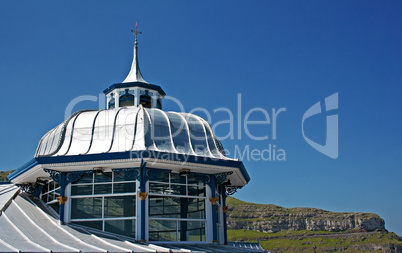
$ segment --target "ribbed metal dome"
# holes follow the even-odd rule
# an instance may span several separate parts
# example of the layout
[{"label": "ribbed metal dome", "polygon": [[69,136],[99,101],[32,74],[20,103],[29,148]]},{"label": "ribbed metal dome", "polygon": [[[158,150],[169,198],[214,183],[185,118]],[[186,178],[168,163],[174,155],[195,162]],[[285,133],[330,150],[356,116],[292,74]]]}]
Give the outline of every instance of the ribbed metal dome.
[{"label": "ribbed metal dome", "polygon": [[80,155],[147,150],[208,157],[222,159],[227,159],[221,144],[214,134],[209,124],[203,119],[195,115],[186,113],[167,112],[157,109],[140,107],[124,107],[116,110],[82,111],[73,114],[65,121],[44,135],[40,141],[36,152],[35,157]]}]

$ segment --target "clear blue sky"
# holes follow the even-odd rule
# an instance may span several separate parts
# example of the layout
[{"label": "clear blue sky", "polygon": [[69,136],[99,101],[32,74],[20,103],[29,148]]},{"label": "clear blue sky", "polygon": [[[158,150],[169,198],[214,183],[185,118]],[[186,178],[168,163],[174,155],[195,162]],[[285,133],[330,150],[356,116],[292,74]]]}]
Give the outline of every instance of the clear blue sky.
[{"label": "clear blue sky", "polygon": [[[270,144],[286,151],[286,161],[258,161],[243,159],[251,177],[250,184],[233,196],[246,201],[275,204],[287,207],[306,206],[335,211],[375,212],[385,219],[387,229],[402,235],[402,165],[401,161],[402,147],[401,89],[402,83],[402,1],[111,1],[0,1],[0,84],[2,88],[0,136],[0,170],[15,169],[32,158],[39,140],[49,130],[63,121],[66,107],[71,100],[82,95],[97,95],[113,83],[122,82],[129,71],[132,55],[133,36],[130,32],[137,20],[143,33],[139,38],[139,56],[142,73],[147,81],[162,86],[167,94],[181,100],[187,112],[197,107],[204,107],[212,116],[212,124],[228,119],[227,113],[212,111],[223,106],[234,112],[236,138],[221,141],[232,155],[236,146],[240,149],[265,150]],[[315,103],[337,92],[339,97],[339,158],[332,159],[318,152],[306,143],[301,133],[301,123],[304,112]],[[259,125],[249,126],[253,135],[262,136],[268,134],[269,140],[252,140],[236,124],[249,110],[258,106],[270,112],[272,108],[287,108],[278,116],[276,140],[271,139],[272,125]],[[316,142],[325,143],[325,115],[321,114],[306,122],[306,135]],[[74,110],[99,107],[96,102],[80,103]],[[216,128],[217,136],[224,136],[230,126],[223,124]],[[237,117],[237,95],[242,95],[242,115]],[[250,119],[264,120],[263,113],[251,114]],[[175,105],[167,101],[164,110],[178,110]],[[240,129],[242,139],[237,136]]]}]

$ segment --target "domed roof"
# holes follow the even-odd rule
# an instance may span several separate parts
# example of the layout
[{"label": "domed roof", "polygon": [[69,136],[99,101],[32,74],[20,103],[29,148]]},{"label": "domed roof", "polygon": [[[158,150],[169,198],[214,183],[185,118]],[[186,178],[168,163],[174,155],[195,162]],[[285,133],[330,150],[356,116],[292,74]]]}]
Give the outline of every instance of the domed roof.
[{"label": "domed roof", "polygon": [[35,157],[64,156],[108,153],[147,150],[223,159],[227,159],[221,144],[214,134],[209,124],[203,118],[187,113],[167,112],[154,108],[146,108],[140,107],[125,107],[114,110],[104,110],[80,111],[72,115],[66,120],[43,136],[38,145]]}]

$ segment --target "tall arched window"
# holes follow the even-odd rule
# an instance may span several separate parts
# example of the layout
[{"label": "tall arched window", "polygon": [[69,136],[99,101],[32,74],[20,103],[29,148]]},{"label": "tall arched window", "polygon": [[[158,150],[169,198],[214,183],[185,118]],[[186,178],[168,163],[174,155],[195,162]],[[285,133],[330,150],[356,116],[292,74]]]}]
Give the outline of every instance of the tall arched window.
[{"label": "tall arched window", "polygon": [[152,108],[152,101],[150,96],[148,95],[141,95],[140,98],[140,104],[144,107],[148,108]]},{"label": "tall arched window", "polygon": [[129,94],[125,94],[125,95],[120,96],[119,103],[119,107],[134,106],[134,95]]},{"label": "tall arched window", "polygon": [[158,99],[157,102],[157,107],[158,109],[162,109],[162,103],[160,99]]},{"label": "tall arched window", "polygon": [[115,107],[115,100],[113,97],[109,102],[108,108],[110,109],[114,109]]}]

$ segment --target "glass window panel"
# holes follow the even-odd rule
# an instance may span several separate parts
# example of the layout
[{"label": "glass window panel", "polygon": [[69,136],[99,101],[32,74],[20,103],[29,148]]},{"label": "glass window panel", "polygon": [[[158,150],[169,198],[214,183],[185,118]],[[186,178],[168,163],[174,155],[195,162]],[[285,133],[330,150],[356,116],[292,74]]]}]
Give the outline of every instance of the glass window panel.
[{"label": "glass window panel", "polygon": [[100,230],[102,230],[102,221],[76,221],[72,223],[74,223],[80,225],[89,227],[94,228]]},{"label": "glass window panel", "polygon": [[152,193],[166,194],[170,194],[169,189],[169,185],[167,184],[150,183],[149,183],[149,192]]},{"label": "glass window panel", "polygon": [[202,221],[179,221],[179,235],[180,241],[205,241],[205,223]]},{"label": "glass window panel", "polygon": [[114,172],[114,182],[129,181],[135,181],[135,179],[125,176],[127,175],[123,172]]},{"label": "glass window panel", "polygon": [[135,196],[119,196],[117,197],[105,197],[104,199],[105,203],[104,216],[105,218],[110,217],[131,217],[135,216],[136,199]]},{"label": "glass window panel", "polygon": [[196,176],[189,174],[191,175],[187,176],[187,183],[190,184],[202,184],[198,179]]},{"label": "glass window panel", "polygon": [[149,240],[152,241],[177,241],[177,221],[163,220],[149,220]]},{"label": "glass window panel", "polygon": [[204,197],[205,195],[205,187],[201,186],[188,186],[188,195],[193,196],[197,196]]},{"label": "glass window panel", "polygon": [[180,198],[160,197],[150,196],[149,199],[149,215],[154,217],[175,218],[180,218]]},{"label": "glass window panel", "polygon": [[119,193],[131,193],[135,192],[136,184],[133,182],[129,183],[114,183],[113,188],[113,192],[114,194]]},{"label": "glass window panel", "polygon": [[187,218],[200,219],[204,219],[205,217],[205,200],[203,199],[189,199],[188,208],[188,214]]},{"label": "glass window panel", "polygon": [[169,173],[162,173],[156,174],[156,173],[152,175],[152,181],[164,182],[169,183]]},{"label": "glass window panel", "polygon": [[94,187],[94,194],[111,194],[112,192],[112,184],[95,184]]},{"label": "glass window panel", "polygon": [[140,103],[143,107],[147,108],[151,108],[152,107],[151,98],[150,96],[146,95],[141,95],[140,98]]},{"label": "glass window panel", "polygon": [[112,172],[103,172],[101,173],[95,174],[94,177],[94,181],[95,183],[112,182]]},{"label": "glass window panel", "polygon": [[182,198],[162,197],[150,196],[149,199],[149,217],[172,218],[182,218],[205,219],[205,199]]},{"label": "glass window panel", "polygon": [[201,221],[188,221],[187,224],[187,241],[205,241],[205,222]]},{"label": "glass window panel", "polygon": [[74,219],[95,218],[101,218],[102,216],[102,198],[72,198],[71,205],[71,218]]},{"label": "glass window panel", "polygon": [[120,107],[129,106],[133,106],[134,104],[134,96],[129,94],[125,95],[124,95],[120,97],[119,104]]},{"label": "glass window panel", "polygon": [[179,221],[179,235],[180,241],[205,241],[205,222],[201,221]]},{"label": "glass window panel", "polygon": [[186,176],[179,176],[179,174],[175,173],[171,173],[170,176],[171,183],[175,183],[186,184]]},{"label": "glass window panel", "polygon": [[114,233],[126,236],[133,238],[135,237],[135,224],[136,224],[135,220],[109,220],[105,221],[105,231]]},{"label": "glass window panel", "polygon": [[92,189],[93,185],[92,184],[90,185],[72,185],[71,188],[71,194],[72,196],[81,195],[92,195]]},{"label": "glass window panel", "polygon": [[82,176],[81,179],[80,179],[77,181],[72,184],[77,184],[92,183],[93,181],[93,174],[86,174]]},{"label": "glass window panel", "polygon": [[184,185],[176,185],[172,184],[171,187],[171,194],[178,195],[186,195],[186,186]]}]

